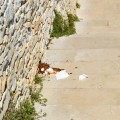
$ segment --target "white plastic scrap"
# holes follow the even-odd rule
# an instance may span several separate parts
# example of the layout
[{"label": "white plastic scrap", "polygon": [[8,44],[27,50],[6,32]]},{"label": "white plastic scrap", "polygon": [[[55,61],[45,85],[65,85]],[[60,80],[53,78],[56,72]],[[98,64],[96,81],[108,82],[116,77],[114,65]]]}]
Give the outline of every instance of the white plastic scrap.
[{"label": "white plastic scrap", "polygon": [[84,80],[89,77],[85,74],[83,74],[79,76],[79,80]]},{"label": "white plastic scrap", "polygon": [[52,73],[55,71],[51,68],[50,68],[46,70],[47,72]]},{"label": "white plastic scrap", "polygon": [[45,74],[52,73],[55,71],[51,68],[47,68],[49,69],[45,70]]},{"label": "white plastic scrap", "polygon": [[59,72],[58,71],[56,75],[55,75],[57,80],[64,79],[70,76],[69,75],[66,71],[67,70],[63,70]]}]

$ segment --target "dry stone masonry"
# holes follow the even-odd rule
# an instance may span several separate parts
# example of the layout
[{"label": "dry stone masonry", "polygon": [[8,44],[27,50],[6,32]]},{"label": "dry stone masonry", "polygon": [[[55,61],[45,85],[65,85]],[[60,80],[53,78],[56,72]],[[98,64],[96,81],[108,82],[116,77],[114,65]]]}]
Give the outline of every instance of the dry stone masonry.
[{"label": "dry stone masonry", "polygon": [[54,10],[60,11],[64,18],[65,19],[67,19],[67,13],[70,13],[75,14],[76,8],[76,0],[0,0],[0,120],[1,120],[8,107],[11,96],[15,95],[14,96],[14,100],[17,101],[16,108],[22,100],[29,96],[29,85],[32,84],[33,79],[36,73],[37,68],[45,47],[48,42],[50,37],[50,33],[52,29],[52,23],[54,19],[55,15],[54,14]]}]

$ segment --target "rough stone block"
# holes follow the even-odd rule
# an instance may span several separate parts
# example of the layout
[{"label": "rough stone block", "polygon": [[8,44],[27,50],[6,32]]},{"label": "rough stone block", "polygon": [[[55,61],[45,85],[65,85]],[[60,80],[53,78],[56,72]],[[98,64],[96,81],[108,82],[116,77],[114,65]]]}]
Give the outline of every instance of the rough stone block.
[{"label": "rough stone block", "polygon": [[4,15],[6,24],[9,25],[11,21],[12,22],[14,20],[14,16],[15,12],[14,14],[14,8],[12,4],[13,3],[9,3],[7,6],[6,11],[5,9],[5,14]]}]

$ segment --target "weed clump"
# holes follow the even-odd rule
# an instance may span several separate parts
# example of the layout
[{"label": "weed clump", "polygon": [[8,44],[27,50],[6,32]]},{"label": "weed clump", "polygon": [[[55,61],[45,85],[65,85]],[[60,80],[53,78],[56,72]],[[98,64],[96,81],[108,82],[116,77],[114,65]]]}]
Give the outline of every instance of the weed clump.
[{"label": "weed clump", "polygon": [[55,10],[55,18],[53,22],[53,29],[51,35],[51,37],[59,37],[67,35],[67,36],[75,33],[76,32],[75,27],[74,21],[75,23],[75,21],[79,21],[78,17],[76,15],[68,14],[67,13],[68,19],[69,20],[64,20],[61,14]]},{"label": "weed clump", "polygon": [[13,101],[13,97],[11,100],[7,111],[6,112],[6,113],[3,118],[3,120],[37,120],[37,118],[45,117],[46,115],[46,113],[40,113],[42,114],[41,116],[36,113],[34,105],[35,102],[39,102],[40,104],[45,105],[47,101],[47,99],[42,97],[44,96],[41,93],[43,86],[43,82],[42,78],[36,75],[34,80],[35,84],[34,88],[33,86],[30,86],[29,88],[30,92],[30,96],[29,98],[25,100],[21,103],[20,104],[18,109],[15,109],[15,103]]},{"label": "weed clump", "polygon": [[35,75],[34,82],[35,80],[35,84],[39,84],[42,88],[43,86],[43,78],[38,76],[39,75]]},{"label": "weed clump", "polygon": [[35,85],[36,83],[38,87],[37,88],[36,90],[34,87],[34,90],[31,86],[30,89],[31,101],[32,103],[37,102],[39,102],[41,104],[45,104],[47,101],[47,99],[42,97],[44,96],[41,94],[41,92],[43,88],[43,78],[38,76],[39,75],[36,75],[34,81],[35,81]]},{"label": "weed clump", "polygon": [[76,3],[76,8],[80,8],[80,4],[78,3]]},{"label": "weed clump", "polygon": [[9,107],[4,117],[3,116],[3,120],[35,120],[35,117],[38,115],[35,111],[35,109],[32,103],[27,99],[28,100],[23,101],[20,105],[18,109],[15,109],[15,104],[11,101],[9,105]]}]

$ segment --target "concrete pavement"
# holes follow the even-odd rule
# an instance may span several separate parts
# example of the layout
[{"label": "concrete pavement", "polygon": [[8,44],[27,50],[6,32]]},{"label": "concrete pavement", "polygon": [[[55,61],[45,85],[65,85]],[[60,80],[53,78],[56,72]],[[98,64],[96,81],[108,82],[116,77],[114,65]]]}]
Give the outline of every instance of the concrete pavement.
[{"label": "concrete pavement", "polygon": [[[78,17],[80,18],[80,22],[76,24],[76,28],[77,34],[67,37],[60,37],[62,38],[52,40],[52,42],[49,46],[49,49],[45,51],[45,53],[43,57],[43,61],[49,63],[51,66],[66,69],[71,75],[67,79],[59,80],[59,81],[53,76],[51,76],[50,81],[45,81],[44,83],[43,94],[48,100],[47,106],[42,108],[47,114],[46,120],[120,120],[120,1],[118,0],[78,0],[82,7],[77,12]],[[79,81],[79,75],[85,73],[89,77],[83,81]],[[41,107],[38,103],[37,108]]]}]

